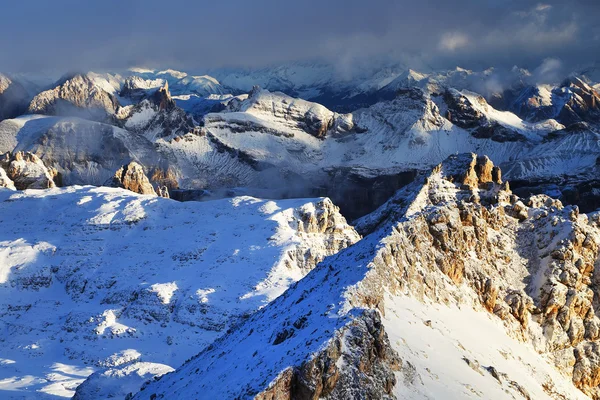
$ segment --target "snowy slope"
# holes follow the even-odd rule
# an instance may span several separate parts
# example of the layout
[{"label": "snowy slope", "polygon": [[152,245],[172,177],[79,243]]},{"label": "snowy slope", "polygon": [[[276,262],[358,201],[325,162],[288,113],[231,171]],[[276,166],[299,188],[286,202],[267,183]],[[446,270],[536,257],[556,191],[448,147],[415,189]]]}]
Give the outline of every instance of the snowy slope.
[{"label": "snowy slope", "polygon": [[87,386],[93,398],[97,398],[96,390],[120,392],[119,376],[129,377],[122,382],[129,391],[153,375],[147,371],[164,372],[167,364],[176,367],[238,321],[273,299],[308,272],[321,259],[358,240],[358,236],[328,199],[306,200],[264,201],[248,197],[201,203],[193,202],[183,203],[155,197],[138,195],[119,189],[74,186],[70,188],[16,192],[0,188],[0,218],[3,228],[0,240],[0,322],[1,335],[0,394],[2,398],[35,398],[44,394],[69,397],[86,376],[103,368],[113,368],[109,374]]},{"label": "snowy slope", "polygon": [[30,151],[42,159],[47,166],[56,168],[61,175],[63,184],[103,184],[118,168],[132,160],[136,161],[147,167],[158,166],[162,156],[158,155],[152,143],[140,135],[109,125],[73,117],[55,117],[35,115],[28,115],[0,122],[0,153],[11,151]]},{"label": "snowy slope", "polygon": [[[482,124],[495,123],[521,135],[524,141],[503,141],[474,137],[470,131],[458,127],[443,117],[439,107],[444,105],[440,98],[433,99],[418,90],[409,90],[390,101],[385,101],[346,115],[335,114],[329,111],[319,111],[321,121],[329,121],[330,128],[323,139],[315,138],[299,116],[303,113],[290,111],[299,101],[294,102],[284,95],[269,93],[263,90],[259,97],[265,99],[254,103],[250,97],[236,109],[216,114],[208,114],[205,118],[205,129],[228,147],[238,150],[257,162],[269,164],[298,173],[313,172],[330,168],[348,167],[384,171],[388,170],[425,169],[440,162],[449,155],[466,150],[487,154],[498,164],[506,163],[507,167],[516,160],[522,162],[522,170],[518,176],[553,176],[570,171],[574,165],[583,168],[593,164],[592,160],[582,156],[583,153],[598,154],[597,146],[580,147],[576,142],[583,140],[579,135],[568,135],[560,139],[565,145],[555,141],[551,143],[543,141],[549,133],[563,127],[554,121],[532,124],[510,113],[498,111],[470,92],[461,95],[470,98],[474,109],[481,114]],[[511,176],[513,168],[507,168],[507,173]],[[269,105],[258,108],[255,103]],[[555,152],[547,152],[554,145]],[[288,111],[278,113],[278,108]]]}]

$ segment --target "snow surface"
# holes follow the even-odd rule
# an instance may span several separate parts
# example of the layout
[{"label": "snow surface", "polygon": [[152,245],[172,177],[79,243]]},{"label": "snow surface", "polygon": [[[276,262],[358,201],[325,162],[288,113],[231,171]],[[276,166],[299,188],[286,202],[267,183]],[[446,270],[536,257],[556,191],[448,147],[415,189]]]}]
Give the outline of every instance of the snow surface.
[{"label": "snow surface", "polygon": [[[402,372],[397,373],[398,384],[394,387],[394,394],[399,399],[446,399],[485,398],[489,399],[522,398],[522,394],[509,382],[517,381],[533,399],[550,399],[548,395],[542,388],[542,383],[564,393],[569,393],[571,399],[589,399],[583,393],[573,387],[571,382],[550,366],[552,361],[544,358],[530,345],[508,337],[501,321],[488,313],[478,312],[467,306],[457,307],[429,302],[423,303],[406,295],[387,299],[386,310],[383,322],[392,346],[404,361],[412,365],[418,377],[413,380]],[[487,370],[491,366],[501,373],[506,374],[499,383]],[[465,359],[481,367],[477,370],[471,368]]]}]

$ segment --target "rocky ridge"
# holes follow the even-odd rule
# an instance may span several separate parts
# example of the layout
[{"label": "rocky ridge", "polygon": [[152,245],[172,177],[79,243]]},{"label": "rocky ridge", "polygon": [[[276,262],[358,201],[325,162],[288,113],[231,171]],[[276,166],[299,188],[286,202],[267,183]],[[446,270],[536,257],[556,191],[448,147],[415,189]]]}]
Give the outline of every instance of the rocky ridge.
[{"label": "rocky ridge", "polygon": [[[529,398],[584,398],[581,392],[598,399],[597,333],[595,269],[600,233],[597,214],[585,215],[546,196],[518,199],[501,180],[500,171],[486,158],[473,155],[453,156],[389,202],[373,218],[380,223],[361,224],[364,232],[373,231],[357,244],[327,259],[280,297],[208,347],[176,371],[145,387],[135,398],[159,398],[184,392],[188,396],[216,393],[230,397],[275,399],[328,397],[333,398],[363,397],[380,398],[393,397],[409,389],[416,398],[427,395],[429,381],[436,373],[466,366],[477,379],[488,376],[491,382],[465,392],[458,382],[446,382],[449,392],[458,397],[505,395]],[[490,315],[511,345],[530,349],[536,368],[515,359],[495,360],[489,355],[473,360],[467,343],[461,343],[465,355],[446,362],[442,369],[424,361],[427,368],[416,369],[418,358],[400,342],[388,339],[398,331],[394,315],[403,311],[395,305],[413,299],[432,307],[460,307],[462,314],[474,309],[476,315]],[[523,380],[523,375],[499,368],[505,361],[527,370],[534,380]],[[425,326],[433,326],[431,321],[424,321]],[[226,388],[216,382],[228,382]]]},{"label": "rocky ridge", "polygon": [[[130,80],[127,80],[121,94],[123,96],[131,96],[139,101],[138,103],[124,107],[119,111],[118,117],[124,121],[124,127],[133,132],[141,134],[152,141],[160,138],[180,136],[194,131],[194,124],[192,118],[187,115],[184,110],[178,107],[170,94],[168,83],[156,88],[152,88],[149,90],[140,89],[138,90],[132,89],[127,85]],[[151,87],[153,83],[148,84]],[[129,85],[133,87],[134,83]]]},{"label": "rocky ridge", "polygon": [[87,118],[101,122],[110,122],[120,106],[118,100],[115,96],[99,87],[93,79],[86,74],[77,74],[73,76],[68,76],[60,80],[54,88],[40,93],[33,98],[27,111],[32,114],[60,115],[69,116],[77,116]]}]

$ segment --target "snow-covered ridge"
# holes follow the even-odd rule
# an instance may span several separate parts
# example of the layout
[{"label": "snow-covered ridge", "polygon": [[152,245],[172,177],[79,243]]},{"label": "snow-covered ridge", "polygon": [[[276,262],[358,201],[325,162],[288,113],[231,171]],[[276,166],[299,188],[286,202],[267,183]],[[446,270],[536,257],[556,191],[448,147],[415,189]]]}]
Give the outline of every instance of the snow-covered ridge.
[{"label": "snow-covered ridge", "polygon": [[[328,199],[268,201],[245,197],[217,201],[181,203],[153,196],[141,196],[119,188],[74,187],[18,192],[0,188],[0,222],[4,228],[0,240],[0,303],[2,358],[8,360],[0,369],[0,398],[20,398],[35,395],[36,391],[62,396],[72,396],[76,386],[95,370],[113,369],[104,379],[128,376],[127,385],[133,380],[139,386],[147,376],[129,363],[141,361],[176,366],[243,318],[265,305],[313,268],[321,259],[357,241],[359,237]],[[120,374],[115,368],[129,368]],[[129,372],[142,376],[135,380]]]},{"label": "snow-covered ridge", "polygon": [[[175,396],[245,398],[288,398],[305,394],[315,398],[484,398],[586,398],[585,393],[596,397],[597,359],[592,351],[598,340],[596,327],[600,321],[593,311],[591,292],[596,290],[590,281],[600,239],[599,215],[579,215],[576,208],[563,208],[561,203],[544,196],[531,197],[526,205],[502,184],[499,172],[487,158],[476,159],[474,155],[458,155],[436,168],[425,180],[423,188],[396,214],[389,214],[379,228],[353,246],[329,258],[274,301],[174,371],[149,384],[133,398],[158,399]],[[571,307],[574,301],[582,307]]]}]

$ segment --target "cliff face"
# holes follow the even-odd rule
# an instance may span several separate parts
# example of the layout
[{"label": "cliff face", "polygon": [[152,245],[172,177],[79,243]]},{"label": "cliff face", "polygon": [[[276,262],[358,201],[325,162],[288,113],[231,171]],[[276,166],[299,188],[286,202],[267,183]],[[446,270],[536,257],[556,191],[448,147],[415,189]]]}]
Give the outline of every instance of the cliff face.
[{"label": "cliff face", "polygon": [[[142,135],[152,141],[160,138],[181,136],[194,131],[194,126],[193,119],[177,106],[170,93],[168,83],[156,88],[142,89],[135,89],[135,87],[140,86],[141,82],[126,80],[122,94],[140,102],[136,104],[124,107],[119,110],[118,116],[123,122],[125,128],[131,131]],[[151,86],[155,84],[154,82],[146,83]]]},{"label": "cliff face", "polygon": [[[455,155],[399,193],[360,226],[367,235],[362,241],[326,260],[283,295],[174,372],[145,387],[135,398],[165,398],[176,393],[194,396],[220,393],[229,397],[272,399],[367,397],[371,398],[422,397],[446,395],[460,397],[499,396],[569,398],[599,397],[598,388],[596,292],[594,267],[598,259],[599,217],[580,215],[575,207],[566,207],[544,195],[520,200],[501,179],[500,171],[485,157]],[[489,329],[490,343],[483,337],[469,340],[478,329]],[[427,337],[441,334],[433,350]],[[463,321],[464,328],[446,328]],[[416,314],[424,317],[413,326]],[[449,336],[458,341],[446,345]],[[423,337],[411,334],[423,330]],[[460,373],[451,379],[454,370]]]}]

